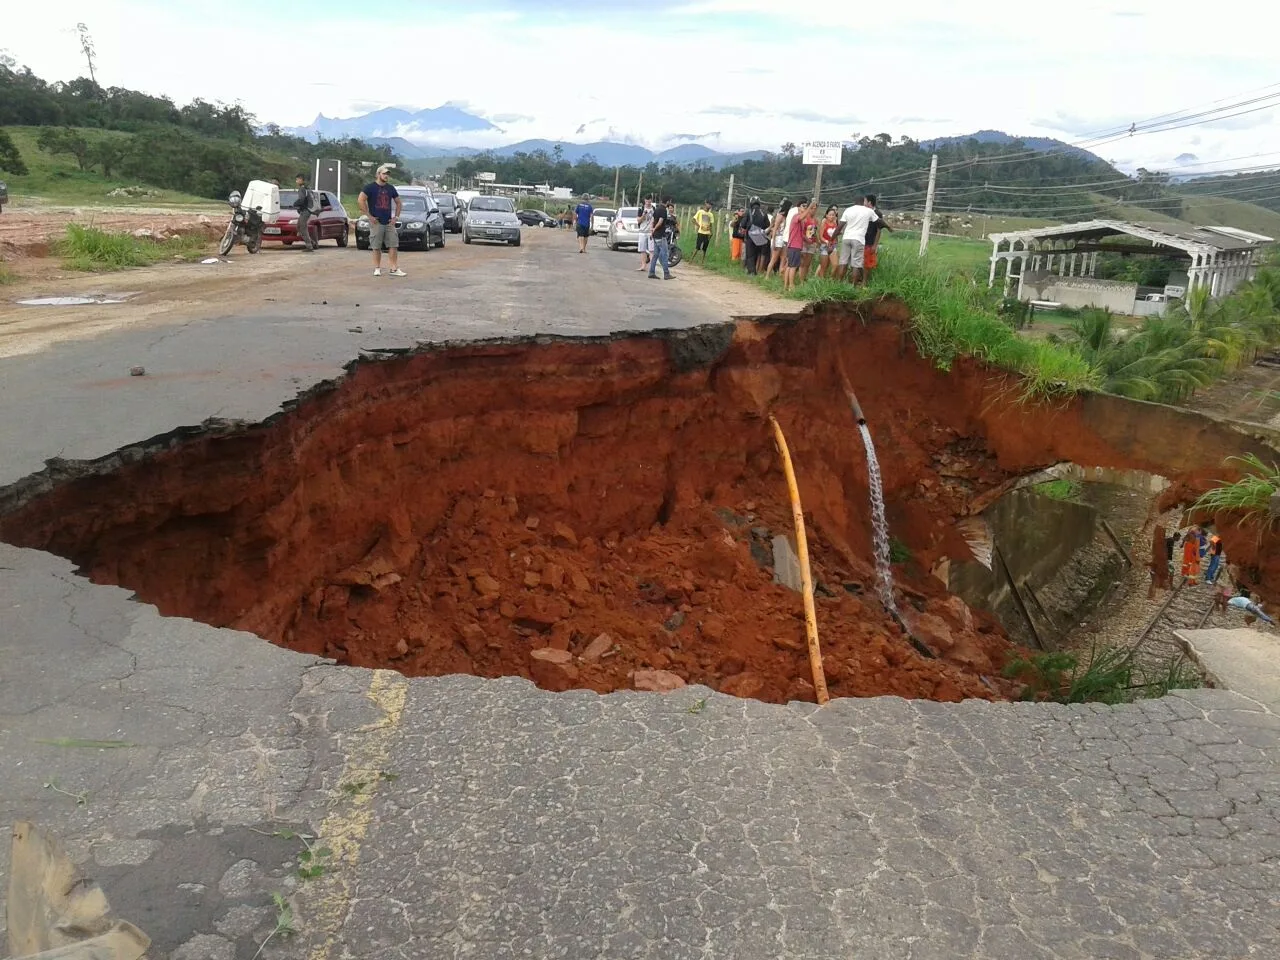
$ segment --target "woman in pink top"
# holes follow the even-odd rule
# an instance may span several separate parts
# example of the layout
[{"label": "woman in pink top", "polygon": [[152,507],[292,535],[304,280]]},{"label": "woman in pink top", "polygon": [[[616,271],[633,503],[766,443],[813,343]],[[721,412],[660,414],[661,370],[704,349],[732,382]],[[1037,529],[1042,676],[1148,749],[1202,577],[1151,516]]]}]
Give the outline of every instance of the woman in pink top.
[{"label": "woman in pink top", "polygon": [[787,266],[784,276],[784,289],[794,289],[804,257],[803,253],[807,232],[815,228],[816,224],[813,219],[816,208],[816,201],[811,201],[793,218],[788,237]]},{"label": "woman in pink top", "polygon": [[835,237],[840,225],[837,218],[838,208],[833,205],[827,208],[824,218],[820,225],[819,238],[819,249],[820,261],[815,277],[833,276],[836,265],[836,244]]}]

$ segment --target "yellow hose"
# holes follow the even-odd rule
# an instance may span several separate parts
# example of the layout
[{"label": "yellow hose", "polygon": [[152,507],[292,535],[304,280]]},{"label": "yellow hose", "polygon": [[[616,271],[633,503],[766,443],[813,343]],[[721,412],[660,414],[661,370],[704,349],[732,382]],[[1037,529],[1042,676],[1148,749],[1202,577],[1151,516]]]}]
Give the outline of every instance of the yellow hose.
[{"label": "yellow hose", "polygon": [[790,453],[782,430],[776,419],[771,414],[769,420],[773,429],[776,443],[782,458],[792,510],[802,582],[802,590],[809,656],[816,698],[819,705],[826,704],[829,699],[818,636],[812,579],[806,533],[801,502]]}]

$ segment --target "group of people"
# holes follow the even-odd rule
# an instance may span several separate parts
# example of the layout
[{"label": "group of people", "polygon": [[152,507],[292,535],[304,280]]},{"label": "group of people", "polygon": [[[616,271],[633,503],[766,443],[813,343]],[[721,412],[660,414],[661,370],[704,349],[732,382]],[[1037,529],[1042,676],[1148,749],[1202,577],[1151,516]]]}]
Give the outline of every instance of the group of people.
[{"label": "group of people", "polygon": [[[638,241],[637,246],[641,261],[638,272],[647,272],[649,278],[657,279],[657,268],[661,266],[664,280],[674,279],[670,267],[670,248],[675,242],[680,230],[673,199],[668,196],[659,201],[652,195],[643,200],[639,207],[637,222]],[[584,196],[573,212],[580,254],[585,254],[588,240],[591,234],[594,210],[589,197]],[[702,228],[699,224],[699,250],[705,251],[701,235]],[[709,245],[711,229],[707,226],[707,241]],[[702,211],[709,211],[711,205],[707,202]]]},{"label": "group of people", "polygon": [[[1216,585],[1226,564],[1223,542],[1210,523],[1203,526],[1194,525],[1181,535],[1176,532],[1166,538],[1166,548],[1172,565],[1178,540],[1182,540],[1181,575],[1189,586],[1199,582],[1204,561],[1208,559],[1208,566],[1203,571],[1203,579],[1206,584]],[[1258,598],[1243,584],[1232,586],[1229,575],[1215,600],[1215,606],[1224,611],[1229,607],[1244,611],[1246,624],[1252,624],[1257,618],[1271,625],[1275,622],[1262,608]]]},{"label": "group of people", "polygon": [[876,195],[865,195],[841,212],[836,205],[828,205],[820,221],[817,216],[818,202],[816,198],[802,197],[795,204],[784,198],[778,208],[764,208],[759,198],[752,197],[747,208],[736,211],[731,222],[731,258],[741,259],[748,274],[781,273],[787,290],[807,281],[816,259],[818,269],[811,275],[859,284],[866,284],[869,273],[877,264],[878,241],[882,230],[892,230],[878,209]]}]

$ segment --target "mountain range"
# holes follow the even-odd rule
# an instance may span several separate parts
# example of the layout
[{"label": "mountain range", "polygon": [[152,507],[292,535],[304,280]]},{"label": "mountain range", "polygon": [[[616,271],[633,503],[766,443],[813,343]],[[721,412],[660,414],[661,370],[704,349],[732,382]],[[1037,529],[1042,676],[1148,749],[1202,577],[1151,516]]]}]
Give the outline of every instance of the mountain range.
[{"label": "mountain range", "polygon": [[[320,114],[307,126],[285,128],[285,132],[312,140],[321,138],[338,139],[356,137],[375,144],[385,144],[407,160],[473,156],[487,150],[464,145],[468,135],[483,134],[488,139],[503,129],[485,118],[448,103],[439,107],[415,110],[390,107],[347,118],[331,118]],[[576,163],[589,155],[603,166],[644,166],[651,162],[687,165],[702,164],[717,168],[765,156],[766,150],[724,153],[698,143],[684,143],[658,152],[637,144],[604,140],[587,143],[532,139],[486,149],[499,157],[542,151],[552,154],[558,146],[566,162]],[[921,142],[922,149],[932,149],[973,139],[983,143],[1011,144],[1018,140],[1034,151],[1066,150],[1077,155],[1099,159],[1089,152],[1054,139],[1038,137],[1020,138],[997,130],[981,130],[971,135],[939,138]],[[447,146],[437,145],[441,141],[452,143]]]}]

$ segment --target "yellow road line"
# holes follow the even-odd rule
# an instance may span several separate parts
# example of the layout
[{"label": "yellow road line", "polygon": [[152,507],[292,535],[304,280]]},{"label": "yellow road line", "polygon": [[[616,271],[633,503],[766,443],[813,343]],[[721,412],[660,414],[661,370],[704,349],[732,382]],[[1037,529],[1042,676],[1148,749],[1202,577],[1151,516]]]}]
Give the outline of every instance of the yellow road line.
[{"label": "yellow road line", "polygon": [[326,846],[333,851],[322,876],[306,883],[302,892],[308,902],[308,910],[299,923],[312,945],[308,960],[325,960],[335,954],[348,908],[362,841],[373,817],[373,799],[377,787],[381,782],[396,730],[400,725],[407,697],[408,682],[404,676],[393,671],[379,670],[374,672],[366,695],[382,712],[382,717],[358,729],[343,744],[346,755],[340,779],[330,792],[331,811],[320,827],[315,846]]}]

